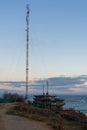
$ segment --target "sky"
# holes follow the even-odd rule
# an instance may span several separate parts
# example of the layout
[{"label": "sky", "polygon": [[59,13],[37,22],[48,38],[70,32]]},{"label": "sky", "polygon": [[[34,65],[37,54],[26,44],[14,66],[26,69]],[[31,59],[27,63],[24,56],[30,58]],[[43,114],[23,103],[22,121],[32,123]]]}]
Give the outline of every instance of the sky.
[{"label": "sky", "polygon": [[81,75],[87,75],[87,68],[86,70],[87,64],[87,29],[87,1],[85,0],[13,0],[15,1],[10,0],[6,1],[7,0],[1,0],[0,3],[0,81],[25,81],[26,53],[26,6],[28,3],[30,7],[29,26],[29,80],[44,79],[44,78],[57,77],[78,77]]}]

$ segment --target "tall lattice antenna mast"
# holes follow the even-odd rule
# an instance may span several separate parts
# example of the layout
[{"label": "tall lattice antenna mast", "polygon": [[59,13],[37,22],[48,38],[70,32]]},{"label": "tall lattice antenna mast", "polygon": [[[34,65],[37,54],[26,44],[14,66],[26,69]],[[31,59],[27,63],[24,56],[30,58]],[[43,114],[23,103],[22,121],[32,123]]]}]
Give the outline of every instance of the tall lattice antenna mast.
[{"label": "tall lattice antenna mast", "polygon": [[29,9],[29,5],[27,3],[27,7],[26,20],[26,26],[27,24],[26,29],[26,35],[27,33],[26,42],[26,99],[28,99],[28,76],[29,70],[28,65],[29,67],[29,62],[28,58],[29,52],[28,53],[29,49],[28,51],[29,47],[29,12],[30,14]]}]

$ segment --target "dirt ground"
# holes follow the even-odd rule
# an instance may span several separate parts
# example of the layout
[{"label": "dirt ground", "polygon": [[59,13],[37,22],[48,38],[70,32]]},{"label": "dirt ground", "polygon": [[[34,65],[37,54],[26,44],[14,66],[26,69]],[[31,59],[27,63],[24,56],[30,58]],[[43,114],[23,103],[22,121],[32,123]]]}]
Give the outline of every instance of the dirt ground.
[{"label": "dirt ground", "polygon": [[8,109],[9,108],[13,106],[15,104],[9,104],[5,103],[7,104],[0,104],[0,130],[53,130],[49,127],[51,126],[48,126],[45,124],[41,122],[30,120],[27,119],[22,117],[10,115],[6,114],[6,112]]}]

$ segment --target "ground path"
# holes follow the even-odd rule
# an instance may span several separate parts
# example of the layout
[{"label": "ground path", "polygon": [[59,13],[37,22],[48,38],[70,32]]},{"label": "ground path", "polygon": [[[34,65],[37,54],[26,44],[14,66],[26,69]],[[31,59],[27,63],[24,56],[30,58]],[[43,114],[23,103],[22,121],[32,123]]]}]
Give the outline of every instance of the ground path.
[{"label": "ground path", "polygon": [[50,127],[43,123],[36,121],[29,120],[25,118],[17,116],[11,115],[6,114],[6,112],[8,109],[8,108],[12,107],[12,104],[0,104],[0,130],[52,130]]}]

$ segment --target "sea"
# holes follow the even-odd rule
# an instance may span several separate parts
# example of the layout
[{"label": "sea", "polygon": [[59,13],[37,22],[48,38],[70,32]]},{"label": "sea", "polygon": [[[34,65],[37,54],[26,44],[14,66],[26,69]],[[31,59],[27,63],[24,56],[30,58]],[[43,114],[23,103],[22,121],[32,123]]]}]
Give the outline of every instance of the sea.
[{"label": "sea", "polygon": [[[74,109],[79,111],[85,114],[86,116],[87,114],[87,95],[56,95],[58,98],[65,99],[65,102],[64,109]],[[28,98],[32,98],[30,99],[33,100],[33,95],[32,95]]]},{"label": "sea", "polygon": [[86,116],[87,114],[87,95],[57,95],[57,97],[65,99],[65,103],[64,108],[67,109],[71,109],[72,108],[81,112],[85,114]]}]

